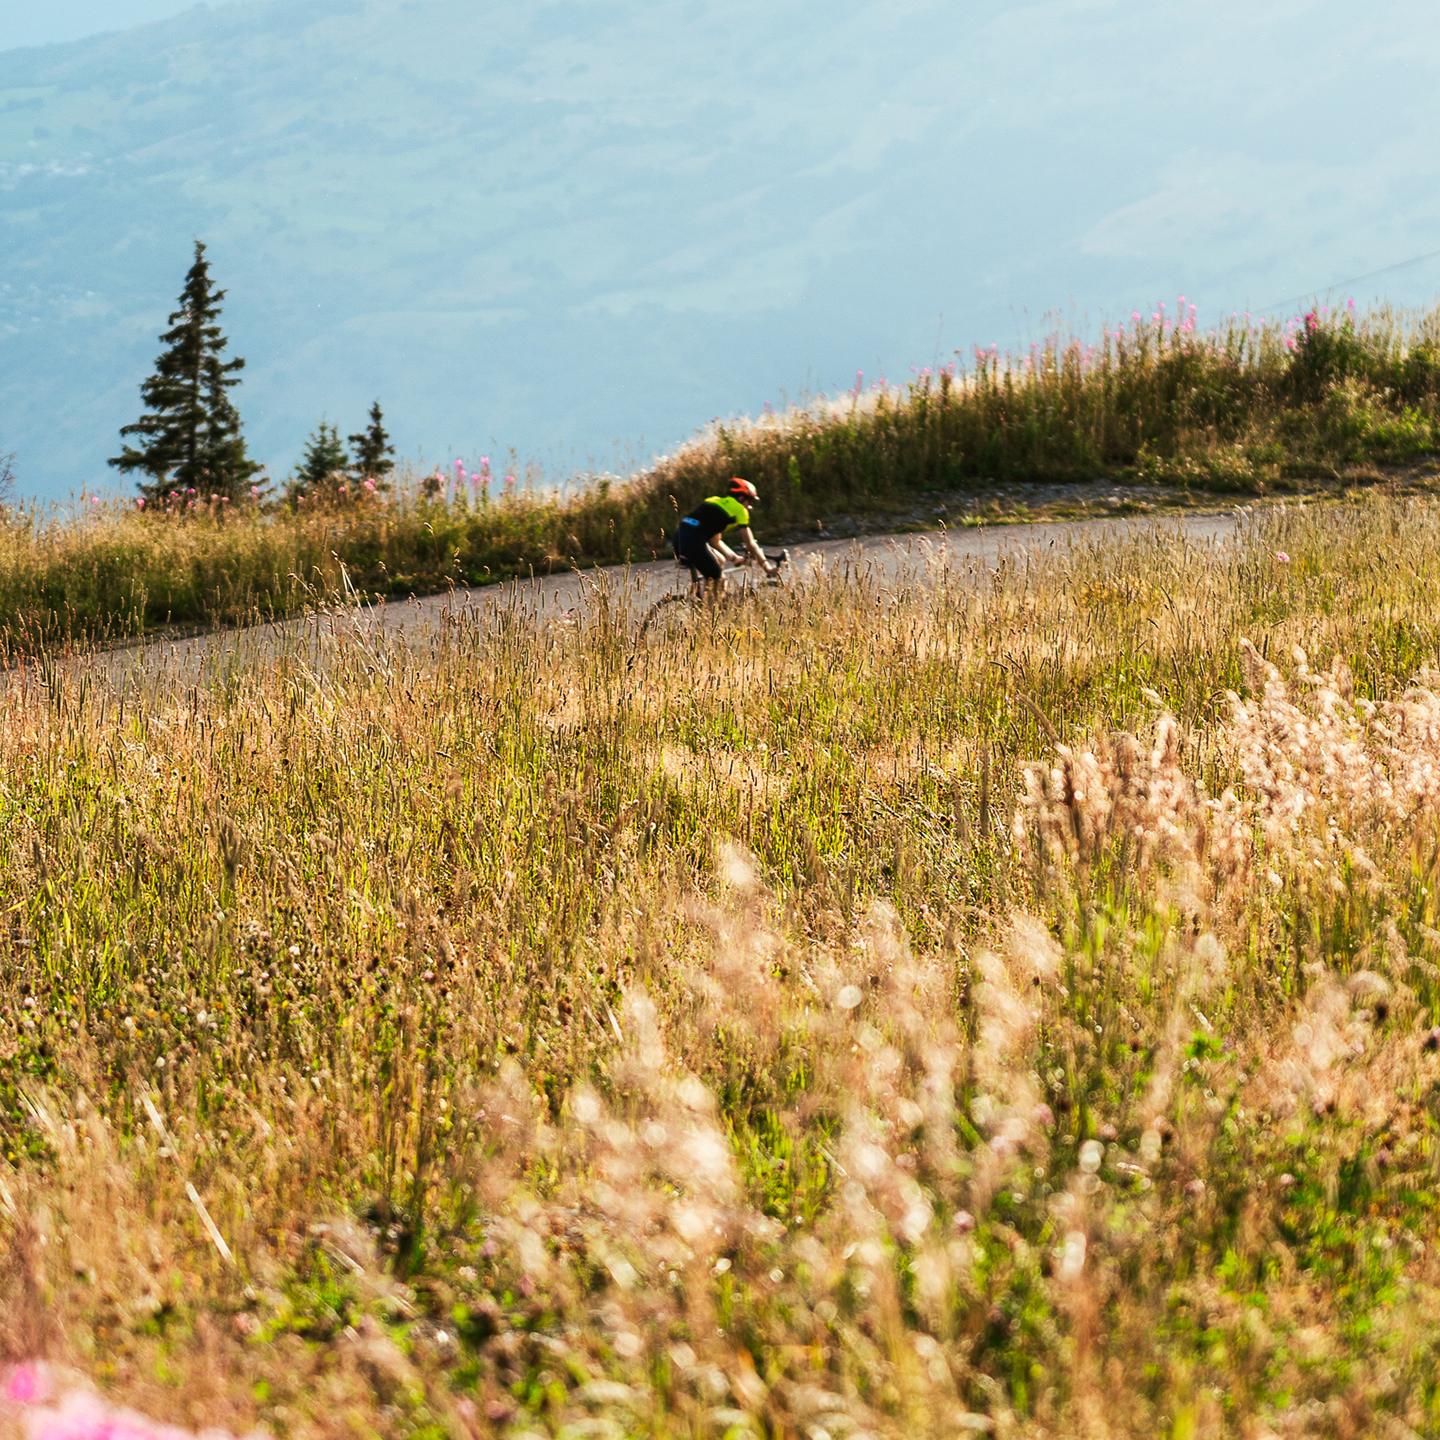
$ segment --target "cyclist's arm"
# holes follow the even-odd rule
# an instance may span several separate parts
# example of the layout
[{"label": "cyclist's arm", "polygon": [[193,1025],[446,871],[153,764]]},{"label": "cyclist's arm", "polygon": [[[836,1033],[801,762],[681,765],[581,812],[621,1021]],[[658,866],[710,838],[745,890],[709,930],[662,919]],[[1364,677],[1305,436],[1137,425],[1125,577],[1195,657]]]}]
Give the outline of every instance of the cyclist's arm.
[{"label": "cyclist's arm", "polygon": [[[741,528],[738,532],[738,536],[741,542],[749,552],[750,556],[765,569],[767,573],[773,573],[776,567],[771,564],[749,526]],[[738,558],[736,563],[745,563]]]}]

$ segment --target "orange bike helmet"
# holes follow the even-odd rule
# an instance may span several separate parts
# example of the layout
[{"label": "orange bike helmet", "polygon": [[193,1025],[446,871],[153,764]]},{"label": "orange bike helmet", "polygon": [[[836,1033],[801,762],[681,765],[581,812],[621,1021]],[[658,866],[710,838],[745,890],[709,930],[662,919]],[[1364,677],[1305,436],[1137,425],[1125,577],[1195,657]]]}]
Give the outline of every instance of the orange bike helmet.
[{"label": "orange bike helmet", "polygon": [[749,481],[739,477],[732,477],[729,486],[729,494],[748,506],[756,504],[760,498],[756,489]]}]

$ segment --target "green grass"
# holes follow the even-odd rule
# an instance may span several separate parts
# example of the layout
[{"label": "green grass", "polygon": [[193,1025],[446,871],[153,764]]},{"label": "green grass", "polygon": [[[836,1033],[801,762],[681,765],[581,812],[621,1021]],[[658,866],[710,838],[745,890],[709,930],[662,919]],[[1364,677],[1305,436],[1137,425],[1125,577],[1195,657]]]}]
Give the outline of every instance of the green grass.
[{"label": "green grass", "polygon": [[339,595],[403,596],[570,566],[647,559],[663,553],[677,517],[736,473],[755,481],[765,499],[756,523],[771,535],[811,531],[836,514],[912,519],[916,505],[993,496],[1000,485],[1097,481],[1145,485],[1180,504],[1221,494],[1271,494],[1396,476],[1429,483],[1440,423],[1440,314],[1356,316],[1343,312],[1272,325],[1232,324],[1205,334],[1161,320],[1138,321],[1089,345],[1056,336],[1022,356],[979,355],[971,369],[922,373],[904,389],[864,391],[755,421],[719,425],[631,480],[578,479],[563,491],[464,492],[430,499],[412,482],[396,500],[302,513],[258,510],[217,518],[211,506],[158,516],[107,507],[64,521],[21,511],[0,526],[0,620],[11,651],[62,641],[130,637],[168,625],[234,624],[290,612]]},{"label": "green grass", "polygon": [[1036,1435],[1440,1434],[1434,1376],[1440,991],[1440,707],[1429,668],[1440,658],[1440,505],[1375,499],[1362,506],[1268,511],[1220,551],[1157,534],[894,588],[824,577],[704,615],[671,607],[644,632],[619,595],[560,629],[497,613],[416,641],[263,657],[209,683],[154,672],[143,687],[81,661],[12,676],[0,696],[0,1245],[0,1360],[43,1354],[157,1416],[294,1435],[949,1433]]}]

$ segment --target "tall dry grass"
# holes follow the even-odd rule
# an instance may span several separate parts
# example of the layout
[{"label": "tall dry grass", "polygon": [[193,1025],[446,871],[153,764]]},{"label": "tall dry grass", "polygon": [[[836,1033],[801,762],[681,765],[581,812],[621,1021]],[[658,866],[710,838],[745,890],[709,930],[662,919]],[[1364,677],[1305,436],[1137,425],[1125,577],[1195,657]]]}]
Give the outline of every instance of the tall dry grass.
[{"label": "tall dry grass", "polygon": [[616,594],[561,628],[503,612],[405,647],[374,635],[325,657],[273,657],[202,686],[72,664],[11,676],[0,699],[0,1272],[0,1361],[41,1359],[89,1375],[119,1400],[166,1419],[294,1435],[1356,1435],[1434,1432],[1435,1095],[1440,1073],[1436,884],[1440,507],[1418,502],[1266,515],[1218,551],[1158,534],[968,576],[936,565],[895,586],[829,577],[711,615],[666,614],[644,633]]},{"label": "tall dry grass", "polygon": [[1266,493],[1336,476],[1372,480],[1406,467],[1431,474],[1440,434],[1440,313],[1313,313],[1271,325],[1239,318],[1203,333],[1182,300],[1178,315],[1160,310],[1085,342],[1053,334],[1023,354],[978,351],[970,366],[921,371],[905,386],[857,384],[853,393],[748,421],[720,423],[630,480],[581,476],[559,491],[494,481],[486,461],[466,476],[444,475],[403,487],[395,498],[357,496],[355,504],[220,514],[202,495],[155,513],[88,505],[77,518],[13,512],[0,527],[0,646],[32,651],[46,642],[139,635],[168,624],[234,624],[296,611],[356,589],[371,596],[407,595],[571,566],[646,559],[663,553],[678,516],[738,473],[756,482],[765,497],[758,523],[771,534],[815,528],[839,512],[882,514],[913,509],[919,497],[990,493],[998,483],[1129,479],[1168,487],[1173,494]]}]

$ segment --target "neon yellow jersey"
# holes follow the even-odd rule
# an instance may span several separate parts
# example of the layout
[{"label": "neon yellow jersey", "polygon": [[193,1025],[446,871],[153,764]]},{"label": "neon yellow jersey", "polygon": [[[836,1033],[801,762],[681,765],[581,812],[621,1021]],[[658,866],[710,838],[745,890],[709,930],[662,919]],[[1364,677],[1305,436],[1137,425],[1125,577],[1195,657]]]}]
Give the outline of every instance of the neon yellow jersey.
[{"label": "neon yellow jersey", "polygon": [[750,522],[748,509],[732,496],[710,496],[688,515],[682,519],[677,534],[687,542],[695,540],[706,544],[733,526],[748,526]]},{"label": "neon yellow jersey", "polygon": [[726,528],[737,525],[748,528],[750,521],[748,509],[732,495],[707,497],[706,503],[720,508],[729,518],[729,524]]}]

